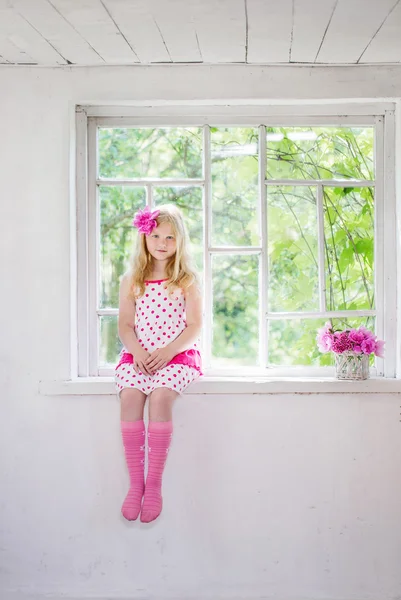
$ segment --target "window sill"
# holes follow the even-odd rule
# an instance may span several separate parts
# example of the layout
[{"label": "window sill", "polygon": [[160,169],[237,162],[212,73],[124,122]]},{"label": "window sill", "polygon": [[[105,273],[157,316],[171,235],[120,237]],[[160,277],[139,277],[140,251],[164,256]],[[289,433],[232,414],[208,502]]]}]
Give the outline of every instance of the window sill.
[{"label": "window sill", "polygon": [[[184,394],[191,395],[214,395],[218,394],[235,395],[241,394],[245,395],[254,394],[260,395],[269,394],[335,394],[339,393],[352,394],[358,393],[365,394],[394,393],[401,393],[401,379],[387,379],[376,377],[361,381],[344,381],[329,377],[209,377],[205,376],[189,386]],[[39,381],[39,391],[40,395],[53,396],[65,395],[69,396],[104,395],[116,396],[115,385],[112,377],[85,377],[72,380],[56,381]]]}]

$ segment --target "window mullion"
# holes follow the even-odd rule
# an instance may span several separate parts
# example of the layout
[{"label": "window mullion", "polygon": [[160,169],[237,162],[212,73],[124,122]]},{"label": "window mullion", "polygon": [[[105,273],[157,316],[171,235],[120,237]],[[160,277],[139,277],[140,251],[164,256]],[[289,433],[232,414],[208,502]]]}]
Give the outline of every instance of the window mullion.
[{"label": "window mullion", "polygon": [[265,183],[267,154],[266,147],[266,127],[262,124],[259,128],[259,150],[258,148],[259,160],[258,166],[259,174],[259,200],[258,205],[261,241],[262,246],[259,264],[259,296],[260,300],[259,311],[259,362],[262,367],[267,367],[268,363],[268,339],[266,314],[267,316],[268,270],[267,209],[267,189]]},{"label": "window mullion", "polygon": [[317,213],[318,235],[318,267],[319,289],[319,306],[320,312],[326,312],[326,279],[324,253],[324,224],[323,201],[323,185],[319,183],[317,186]]},{"label": "window mullion", "polygon": [[146,187],[146,204],[149,208],[153,208],[153,189],[152,184],[148,183],[150,184],[146,184],[145,189]]},{"label": "window mullion", "polygon": [[[396,270],[390,257],[397,257],[396,228],[395,151],[395,115],[393,110],[387,110],[385,114],[384,122],[379,118],[376,126],[379,138],[382,137],[377,155],[382,157],[382,163],[378,163],[376,179],[381,181],[382,194],[378,202],[378,219],[382,219],[382,223],[378,220],[377,227],[378,240],[376,244],[380,253],[379,257],[380,263],[378,269],[381,274],[380,288],[384,291],[377,301],[382,303],[380,312],[383,316],[383,335],[377,335],[386,341],[386,348],[384,366],[384,377],[395,377],[397,366],[397,307]],[[380,366],[381,360],[377,359]],[[385,262],[384,257],[388,257]]]},{"label": "window mullion", "polygon": [[[77,236],[76,240],[77,246],[77,307],[76,330],[77,350],[72,352],[71,359],[75,355],[77,359],[71,370],[73,375],[85,377],[89,372],[89,346],[88,323],[89,318],[88,291],[88,233],[89,229],[88,220],[88,177],[88,159],[89,155],[88,142],[88,121],[86,112],[82,110],[76,113],[76,193],[77,221],[76,226]],[[72,290],[72,301],[74,301],[74,290]],[[71,277],[72,284],[75,278]],[[95,149],[91,148],[91,153]]]},{"label": "window mullion", "polygon": [[211,144],[210,127],[206,124],[203,128],[203,176],[205,181],[203,197],[204,240],[204,260],[203,269],[204,275],[203,298],[204,328],[203,326],[203,354],[205,367],[209,367],[211,363],[212,348],[213,304],[212,276],[211,255],[211,212],[212,208],[211,204],[212,194],[211,165]]},{"label": "window mullion", "polygon": [[97,125],[94,120],[90,120],[88,128],[88,172],[89,176],[88,187],[88,222],[89,226],[88,235],[88,265],[89,269],[88,278],[88,296],[89,318],[88,324],[89,346],[91,350],[89,354],[89,376],[98,376],[99,338],[99,327],[97,310],[99,305],[98,298],[99,276],[100,236],[98,203],[97,168],[98,163],[97,156]]}]

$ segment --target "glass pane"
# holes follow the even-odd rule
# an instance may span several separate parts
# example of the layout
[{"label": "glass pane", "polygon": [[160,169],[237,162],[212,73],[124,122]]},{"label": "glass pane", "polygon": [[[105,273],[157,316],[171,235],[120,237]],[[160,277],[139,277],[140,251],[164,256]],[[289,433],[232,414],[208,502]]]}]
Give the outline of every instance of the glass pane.
[{"label": "glass pane", "polygon": [[267,185],[268,216],[269,291],[268,300],[269,311],[286,311],[317,310],[319,306],[318,295],[318,259],[317,236],[317,222],[315,188],[307,186],[289,187]]},{"label": "glass pane", "polygon": [[212,244],[216,246],[251,245],[259,245],[260,241],[259,237],[257,219],[258,181],[258,133],[256,128],[217,128],[211,127],[211,163],[212,185]]},{"label": "glass pane", "polygon": [[[269,366],[294,366],[298,365],[319,366],[334,366],[334,356],[332,352],[322,353],[318,350],[316,342],[317,329],[323,327],[327,319],[282,319],[282,320],[268,320],[268,360]],[[334,329],[344,330],[363,325],[374,332],[374,317],[360,317],[352,319],[330,319]]]},{"label": "glass pane", "polygon": [[118,361],[118,355],[122,348],[122,345],[118,336],[118,318],[116,314],[115,316],[105,316],[99,317],[100,334],[99,339],[99,367],[115,366]]},{"label": "glass pane", "polygon": [[323,201],[324,213],[325,249],[326,273],[326,301],[328,310],[345,310],[374,309],[374,278],[373,274],[374,260],[374,188],[325,188]]},{"label": "glass pane", "polygon": [[198,178],[202,177],[202,128],[100,128],[98,134],[99,156],[99,171],[100,177],[109,178],[131,178],[154,177]]},{"label": "glass pane", "polygon": [[258,361],[259,338],[258,331],[258,256],[235,256],[215,255],[212,260],[213,282],[213,341],[212,346],[213,366],[257,365]]},{"label": "glass pane", "polygon": [[134,187],[112,186],[99,186],[100,215],[100,308],[112,307],[118,309],[118,302],[120,278],[129,266],[137,230],[131,225],[136,210],[144,208],[146,199],[145,189]]},{"label": "glass pane", "polygon": [[154,201],[156,207],[161,204],[173,204],[179,207],[183,213],[190,238],[194,263],[200,275],[203,270],[203,209],[202,196],[203,192],[202,188],[196,187],[182,187],[161,187],[155,188],[153,193]]},{"label": "glass pane", "polygon": [[374,128],[367,127],[267,127],[267,179],[330,179],[335,178],[374,179]]}]

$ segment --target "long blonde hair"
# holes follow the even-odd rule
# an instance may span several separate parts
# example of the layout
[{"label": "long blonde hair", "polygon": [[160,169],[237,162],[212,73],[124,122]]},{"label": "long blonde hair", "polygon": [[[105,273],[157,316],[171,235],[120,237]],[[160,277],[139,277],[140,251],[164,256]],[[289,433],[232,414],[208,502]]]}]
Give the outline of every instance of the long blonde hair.
[{"label": "long blonde hair", "polygon": [[[164,223],[169,223],[173,230],[174,235],[176,239],[176,253],[170,258],[166,268],[168,294],[179,288],[185,290],[194,283],[199,286],[199,279],[195,269],[193,268],[191,258],[189,252],[189,238],[182,213],[175,205],[169,204],[156,207],[160,211],[156,220],[158,226]],[[153,259],[146,246],[146,239],[145,235],[138,232],[130,270],[131,281],[130,290],[130,295],[135,299],[143,295],[145,291],[145,281],[151,276],[153,268]]]}]

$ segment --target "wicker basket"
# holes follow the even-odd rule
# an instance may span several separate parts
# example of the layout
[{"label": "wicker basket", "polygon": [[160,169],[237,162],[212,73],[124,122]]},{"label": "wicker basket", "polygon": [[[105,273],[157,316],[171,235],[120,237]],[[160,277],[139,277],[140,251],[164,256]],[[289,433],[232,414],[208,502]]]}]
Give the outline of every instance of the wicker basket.
[{"label": "wicker basket", "polygon": [[335,356],[336,378],[343,380],[363,380],[369,378],[369,355],[365,354],[359,354],[350,351],[340,354],[336,354]]}]

